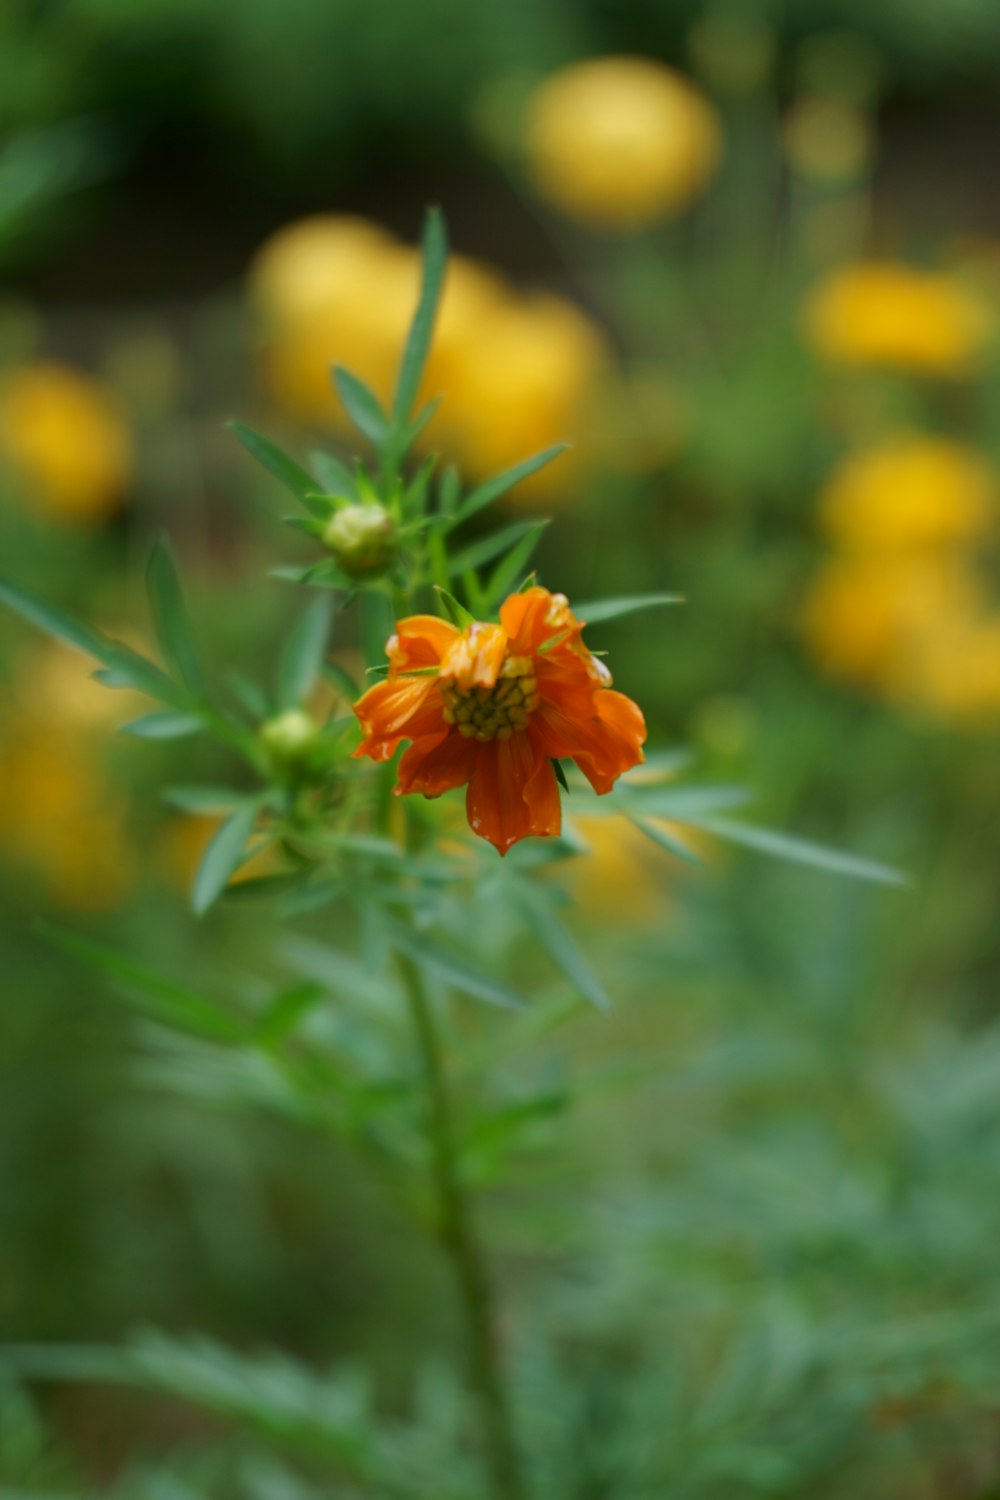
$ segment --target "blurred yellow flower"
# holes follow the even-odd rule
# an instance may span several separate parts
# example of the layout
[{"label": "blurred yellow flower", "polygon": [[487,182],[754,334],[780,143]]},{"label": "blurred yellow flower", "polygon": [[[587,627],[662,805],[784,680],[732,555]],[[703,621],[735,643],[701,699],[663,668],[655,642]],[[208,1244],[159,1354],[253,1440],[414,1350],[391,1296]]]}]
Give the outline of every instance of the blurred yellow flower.
[{"label": "blurred yellow flower", "polygon": [[901,666],[899,688],[901,693],[941,719],[974,727],[984,720],[995,723],[1000,712],[1000,615],[984,613],[940,622],[939,628],[922,639],[908,662]]},{"label": "blurred yellow flower", "polygon": [[93,376],[69,366],[48,360],[9,368],[0,373],[0,457],[14,469],[32,506],[60,520],[87,525],[101,523],[118,510],[125,499],[134,461],[130,435],[111,391]]},{"label": "blurred yellow flower", "polygon": [[999,520],[997,477],[985,458],[973,450],[943,437],[902,433],[866,450],[848,455],[830,477],[820,497],[820,511],[826,531],[842,548],[875,553],[934,549],[982,539]]},{"label": "blurred yellow flower", "polygon": [[126,808],[98,762],[88,755],[86,747],[42,723],[23,722],[7,733],[0,749],[0,832],[6,861],[38,878],[56,903],[81,911],[112,909],[121,903],[130,889],[136,868],[126,829]]},{"label": "blurred yellow flower", "polygon": [[662,913],[664,902],[662,874],[663,856],[641,830],[623,815],[573,815],[572,827],[586,845],[586,852],[569,862],[564,872],[567,887],[582,915],[599,919],[612,917],[619,925],[639,926]]},{"label": "blurred yellow flower", "polygon": [[[554,443],[587,438],[592,403],[607,356],[605,342],[591,319],[569,301],[548,294],[512,301],[481,318],[465,344],[453,350],[449,384],[445,386],[441,420],[461,469],[479,476],[501,470]],[[512,500],[528,499],[539,491],[565,493],[571,458],[580,456],[579,448],[513,491]]]},{"label": "blurred yellow flower", "polygon": [[992,319],[986,305],[947,274],[919,270],[897,262],[851,263],[834,271],[815,287],[807,300],[803,316],[805,336],[819,353],[835,362],[903,369],[917,373],[958,376],[970,371],[992,333]]},{"label": "blurred yellow flower", "polygon": [[0,837],[7,862],[34,875],[56,903],[78,910],[106,910],[120,905],[136,879],[136,859],[128,828],[128,806],[101,756],[112,728],[148,710],[148,699],[131,691],[113,692],[92,680],[93,663],[66,645],[47,641],[27,648],[18,660],[4,705],[5,713],[0,742]]},{"label": "blurred yellow flower", "polygon": [[548,77],[533,93],[528,103],[524,140],[527,169],[539,192],[571,216],[603,228],[627,230],[647,225],[681,210],[703,192],[715,173],[721,154],[722,137],[718,116],[708,98],[687,78],[654,59],[616,55],[573,64]]},{"label": "blurred yellow flower", "polygon": [[982,608],[979,587],[971,569],[952,560],[923,556],[860,555],[834,558],[823,568],[813,582],[804,610],[802,629],[818,664],[833,675],[883,691],[895,691],[908,680],[913,653],[951,621],[974,618]]},{"label": "blurred yellow flower", "polygon": [[[461,257],[451,257],[422,394],[444,396],[442,409],[432,426],[433,441],[450,445],[467,476],[477,477],[510,465],[555,441],[580,439],[587,432],[592,393],[606,359],[605,342],[592,320],[569,300],[549,295],[521,296],[489,269]],[[363,220],[323,215],[288,226],[266,243],[250,269],[250,293],[262,322],[266,380],[271,396],[287,411],[311,423],[346,422],[330,387],[330,363],[344,364],[366,381],[385,402],[390,396],[407,330],[418,299],[420,255]],[[566,464],[560,473],[538,475],[534,489],[566,485]]]},{"label": "blurred yellow flower", "polygon": [[[389,400],[407,330],[419,296],[421,265],[417,249],[399,243],[373,223],[345,216],[327,215],[300,220],[275,233],[258,252],[249,272],[250,297],[260,317],[265,345],[265,377],[269,391],[282,407],[311,422],[346,422],[331,389],[330,365],[342,364],[370,385],[383,402]],[[454,348],[471,338],[479,316],[507,295],[503,283],[488,270],[460,257],[451,257],[425,381],[425,391],[434,392],[449,379]]]}]

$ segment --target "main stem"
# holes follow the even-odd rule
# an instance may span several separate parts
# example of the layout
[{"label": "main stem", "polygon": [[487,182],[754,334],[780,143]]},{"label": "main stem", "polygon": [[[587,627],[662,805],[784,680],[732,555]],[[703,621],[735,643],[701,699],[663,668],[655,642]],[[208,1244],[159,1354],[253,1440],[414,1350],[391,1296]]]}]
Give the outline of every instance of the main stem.
[{"label": "main stem", "polygon": [[442,1238],[454,1264],[465,1312],[473,1377],[483,1404],[490,1467],[497,1500],[523,1500],[524,1492],[508,1399],[494,1338],[492,1298],[481,1251],[471,1223],[468,1201],[460,1179],[451,1103],[434,1016],[419,970],[407,956],[399,954],[399,965],[406,989],[427,1089],[434,1175],[439,1202]]}]

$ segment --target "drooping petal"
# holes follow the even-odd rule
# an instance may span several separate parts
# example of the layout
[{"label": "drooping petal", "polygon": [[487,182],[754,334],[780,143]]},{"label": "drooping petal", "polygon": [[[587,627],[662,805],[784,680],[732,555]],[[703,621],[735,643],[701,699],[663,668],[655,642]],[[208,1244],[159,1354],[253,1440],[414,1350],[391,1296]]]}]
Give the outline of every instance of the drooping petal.
[{"label": "drooping petal", "polygon": [[501,622],[510,642],[511,651],[516,655],[530,655],[535,653],[544,642],[564,633],[567,639],[574,637],[582,628],[571,612],[564,596],[551,594],[546,588],[535,586],[522,592],[509,596],[501,606],[500,615]]},{"label": "drooping petal", "polygon": [[354,753],[355,757],[366,756],[378,761],[388,760],[403,739],[413,739],[444,731],[445,725],[437,678],[421,676],[400,678],[379,683],[368,690],[353,708],[363,728],[365,737]]},{"label": "drooping petal", "polygon": [[455,640],[442,661],[442,676],[453,680],[462,691],[480,687],[490,688],[495,685],[508,645],[506,633],[500,625],[478,622]]},{"label": "drooping petal", "polygon": [[646,737],[646,725],[639,706],[622,694],[606,688],[592,693],[588,712],[584,712],[582,699],[578,696],[575,703],[568,695],[543,698],[534,720],[546,754],[552,758],[572,758],[599,795],[609,792],[618,776],[643,760],[642,745]]},{"label": "drooping petal", "polygon": [[409,667],[423,667],[437,665],[459,634],[455,626],[444,620],[432,615],[414,615],[398,622],[395,633],[390,639],[386,648],[392,669],[396,671]]},{"label": "drooping petal", "polygon": [[474,739],[464,737],[450,725],[443,733],[427,736],[414,742],[404,754],[398,767],[398,783],[395,789],[397,794],[422,793],[427,796],[436,796],[467,783],[473,771],[480,746]]},{"label": "drooping petal", "polygon": [[561,827],[561,808],[558,784],[549,759],[536,735],[526,730],[505,740],[495,739],[479,746],[466,801],[467,815],[473,831],[493,844],[504,855],[513,844],[526,837],[557,835]]}]

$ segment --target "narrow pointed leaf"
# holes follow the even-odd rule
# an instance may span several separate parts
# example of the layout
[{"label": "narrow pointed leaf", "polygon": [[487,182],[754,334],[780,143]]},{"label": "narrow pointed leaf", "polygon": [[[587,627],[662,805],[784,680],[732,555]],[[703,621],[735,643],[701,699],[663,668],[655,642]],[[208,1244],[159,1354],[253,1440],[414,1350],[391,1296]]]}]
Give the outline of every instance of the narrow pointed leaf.
[{"label": "narrow pointed leaf", "polygon": [[342,367],[334,366],[335,387],[346,412],[359,431],[370,440],[377,450],[381,450],[389,438],[391,429],[387,418],[376,396],[366,384]]},{"label": "narrow pointed leaf", "polygon": [[438,209],[431,209],[426,216],[422,237],[423,267],[422,283],[418,305],[408,336],[400,369],[393,410],[396,423],[401,426],[406,423],[417,395],[433,336],[434,324],[442,289],[448,252],[447,233],[442,214]]},{"label": "narrow pointed leaf", "polygon": [[662,826],[647,819],[633,816],[630,820],[634,826],[660,848],[688,863],[699,865],[703,863],[699,857],[681,838]]},{"label": "narrow pointed leaf", "polygon": [[320,675],[328,642],[333,615],[333,599],[328,595],[319,595],[311,603],[291,633],[279,664],[277,687],[277,704],[279,711],[299,707],[308,697]]},{"label": "narrow pointed leaf", "polygon": [[248,797],[247,793],[231,788],[194,785],[169,787],[162,792],[163,801],[181,811],[199,814],[224,814],[251,801],[256,802],[256,797]]},{"label": "narrow pointed leaf", "polygon": [[310,461],[326,494],[356,498],[357,492],[355,477],[347,466],[333,456],[321,450],[315,450],[310,455]]},{"label": "narrow pointed leaf", "polygon": [[204,731],[206,726],[203,720],[196,715],[170,712],[155,712],[121,726],[120,733],[134,737],[148,739],[174,739],[186,737]]},{"label": "narrow pointed leaf", "polygon": [[540,532],[549,523],[545,521],[526,520],[514,523],[475,541],[455,553],[450,560],[450,571],[452,576],[460,576],[465,572],[477,569],[514,546],[527,536]]},{"label": "narrow pointed leaf", "polygon": [[393,926],[391,932],[392,941],[396,948],[434,978],[474,998],[506,1008],[520,1008],[524,1003],[522,997],[508,986],[475,968],[464,959],[439,946],[427,937]]},{"label": "narrow pointed leaf", "polygon": [[228,426],[242,445],[308,509],[318,516],[327,515],[328,507],[317,502],[316,493],[320,487],[315,479],[299,464],[271,441],[248,426],[238,421],[231,421]]},{"label": "narrow pointed leaf", "polygon": [[534,552],[543,533],[549,524],[546,519],[535,524],[501,561],[490,578],[486,592],[489,605],[498,604],[513,589],[525,566]]},{"label": "narrow pointed leaf", "polygon": [[750,799],[746,788],[730,785],[683,786],[655,785],[647,787],[626,784],[620,787],[618,793],[622,808],[629,816],[658,817],[679,822],[694,822],[722,811],[745,804]]},{"label": "narrow pointed leaf", "polygon": [[132,688],[181,709],[188,707],[188,695],[157,666],[127,646],[75,620],[29,591],[4,580],[0,580],[0,602],[38,629],[70,645],[101,662],[106,670],[95,675],[107,686]]},{"label": "narrow pointed leaf", "polygon": [[566,450],[569,445],[565,443],[558,443],[485,481],[470,492],[455,513],[454,524],[461,523],[496,500],[524,479],[537,472]]},{"label": "narrow pointed leaf", "polygon": [[880,862],[830,849],[817,843],[771,830],[724,819],[701,818],[697,825],[722,838],[760,853],[812,867],[832,874],[894,886],[906,885],[909,881],[903,873]]},{"label": "narrow pointed leaf", "polygon": [[108,975],[125,994],[156,1020],[217,1041],[240,1041],[246,1038],[246,1028],[238,1017],[209,998],[181,984],[152,971],[110,948],[61,929],[42,924],[40,930],[48,941],[72,957]]},{"label": "narrow pointed leaf", "polygon": [[468,610],[448,591],[437,585],[435,589],[442,611],[443,617],[450,620],[458,629],[464,630],[469,626],[476,623],[475,616]]},{"label": "narrow pointed leaf", "polygon": [[147,569],[147,584],[151,608],[161,649],[168,664],[173,667],[193,697],[200,698],[204,692],[204,681],[172,553],[166,541],[161,537],[153,546]]},{"label": "narrow pointed leaf", "polygon": [[602,985],[568,929],[562,924],[550,906],[538,903],[537,899],[529,898],[519,903],[523,918],[541,948],[582,997],[602,1010],[610,1009],[610,1002]]},{"label": "narrow pointed leaf", "polygon": [[578,618],[589,624],[600,623],[651,608],[680,604],[684,602],[683,596],[669,593],[650,593],[574,604],[573,609]]},{"label": "narrow pointed leaf", "polygon": [[192,893],[192,903],[195,911],[200,915],[207,911],[224,890],[230,878],[243,861],[248,841],[252,833],[257,814],[255,806],[242,806],[235,810],[220,827],[207,847],[196,876]]},{"label": "narrow pointed leaf", "polygon": [[257,1020],[254,1030],[255,1040],[267,1046],[275,1046],[296,1029],[301,1020],[312,1010],[325,1001],[328,995],[327,987],[311,981],[304,981],[282,991],[273,998]]}]

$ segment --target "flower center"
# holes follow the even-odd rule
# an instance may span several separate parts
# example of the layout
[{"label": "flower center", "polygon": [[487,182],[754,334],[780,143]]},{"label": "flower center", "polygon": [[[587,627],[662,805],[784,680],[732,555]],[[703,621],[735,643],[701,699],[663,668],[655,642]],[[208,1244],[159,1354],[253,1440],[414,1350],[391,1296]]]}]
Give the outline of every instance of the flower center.
[{"label": "flower center", "polygon": [[485,743],[495,738],[507,739],[517,730],[524,729],[540,700],[531,657],[509,655],[504,659],[494,686],[461,689],[453,679],[441,679],[440,686],[446,723],[455,725],[463,736]]}]

